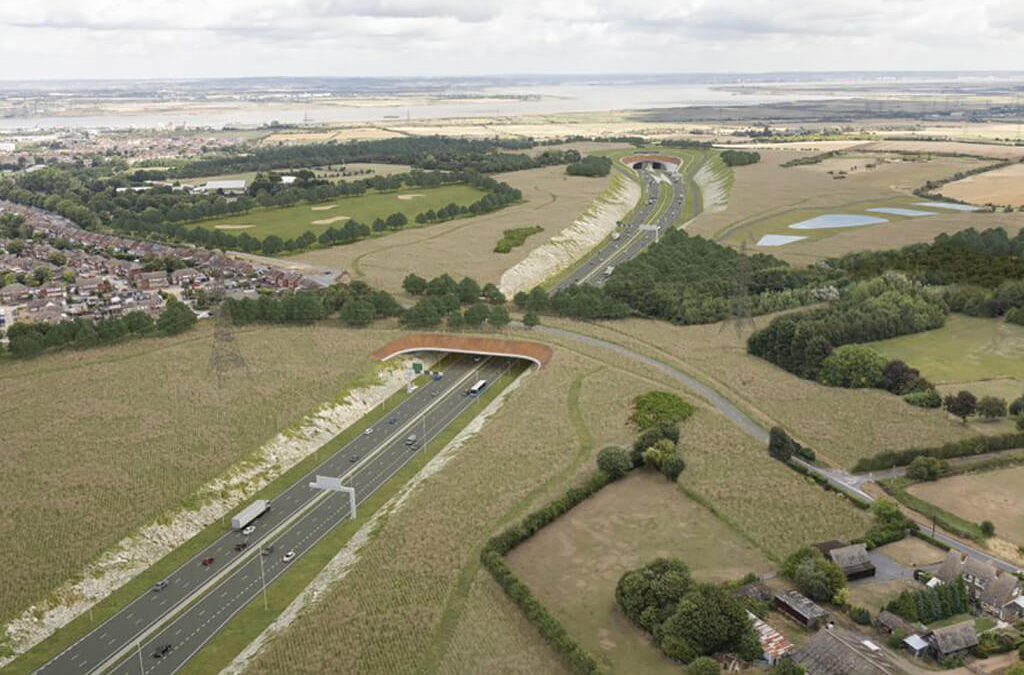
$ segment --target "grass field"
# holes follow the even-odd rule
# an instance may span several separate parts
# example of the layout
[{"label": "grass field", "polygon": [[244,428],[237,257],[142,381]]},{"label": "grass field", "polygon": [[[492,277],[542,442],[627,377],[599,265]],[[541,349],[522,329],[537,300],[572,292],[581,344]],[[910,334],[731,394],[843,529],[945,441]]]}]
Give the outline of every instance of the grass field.
[{"label": "grass field", "polygon": [[[407,172],[412,168],[407,165],[375,163],[353,163],[333,165],[331,169],[324,167],[308,167],[316,174],[317,178],[329,180],[333,182],[350,181],[377,176],[386,176]],[[240,179],[250,183],[256,175],[256,171],[205,176],[182,179],[181,183],[194,186],[203,185],[209,181]],[[340,169],[343,165],[346,172],[352,173],[360,171],[368,171],[371,173],[360,173],[348,176],[335,175],[342,173]],[[301,169],[278,169],[275,173],[287,175]]]},{"label": "grass field", "polygon": [[614,596],[616,583],[623,573],[660,557],[678,557],[688,564],[696,579],[715,583],[742,578],[747,572],[768,573],[773,567],[762,554],[703,507],[686,497],[660,474],[643,470],[609,486],[509,554],[509,565],[556,617],[560,618],[571,635],[613,673],[679,673],[679,666],[668,659],[618,610]]},{"label": "grass field", "polygon": [[0,364],[6,421],[0,464],[5,479],[4,518],[0,519],[0,534],[5,542],[0,558],[5,573],[0,584],[0,618],[5,623],[82,570],[95,557],[133,531],[189,498],[198,488],[256,450],[267,440],[338,394],[373,367],[367,355],[396,334],[389,331],[356,331],[324,326],[308,328],[255,328],[237,331],[237,345],[249,367],[227,375],[222,386],[208,368],[213,331],[206,327],[175,338],[145,340],[82,352],[66,352],[29,361]]},{"label": "grass field", "polygon": [[[807,218],[830,213],[863,214],[866,208],[904,206],[920,200],[911,193],[927,181],[948,177],[957,172],[988,164],[990,160],[935,156],[925,159],[903,158],[891,153],[868,152],[856,147],[820,164],[783,168],[779,164],[809,154],[796,150],[763,150],[761,163],[734,168],[735,178],[727,208],[717,213],[706,212],[688,226],[688,232],[718,239],[731,244],[752,247],[764,234],[798,234],[809,239],[783,246],[760,249],[795,264],[806,264],[853,251],[895,248],[920,241],[931,241],[938,233],[958,231],[970,227],[982,229],[998,225],[1015,234],[1024,224],[1024,214],[942,213],[922,218],[903,218],[892,216],[887,224],[829,230],[789,230],[788,225]],[[841,181],[825,173],[854,167],[860,167]],[[870,162],[880,162],[874,169],[863,168]]]},{"label": "grass field", "polygon": [[[307,252],[288,259],[350,271],[354,277],[394,292],[401,292],[401,280],[411,271],[428,278],[447,272],[456,277],[470,275],[482,283],[499,281],[502,273],[522,260],[535,248],[544,244],[573,222],[608,185],[610,180],[567,176],[562,165],[498,175],[494,177],[522,191],[525,201],[490,214],[451,221],[424,228],[414,228],[348,245]],[[543,232],[529,238],[525,244],[506,254],[496,253],[493,249],[505,230],[536,225],[544,228]]]},{"label": "grass field", "polygon": [[970,521],[978,523],[988,519],[995,524],[997,536],[1024,547],[1024,502],[1021,498],[1021,489],[1024,484],[1024,467],[1018,466],[997,470],[959,475],[933,482],[916,484],[907,489],[911,494]]},{"label": "grass field", "polygon": [[377,218],[385,219],[393,213],[404,213],[413,228],[415,216],[422,212],[443,207],[450,203],[468,205],[480,198],[485,192],[474,187],[459,184],[432,188],[406,188],[393,192],[372,192],[362,195],[313,204],[301,204],[289,207],[258,209],[244,214],[200,222],[196,227],[219,229],[235,233],[245,232],[258,239],[274,234],[286,239],[297,237],[307,231],[318,234],[331,226],[340,227],[350,219],[369,225]]},{"label": "grass field", "polygon": [[899,541],[884,545],[876,550],[901,564],[910,567],[921,567],[940,563],[946,558],[946,551],[936,547],[916,537],[911,536]]},{"label": "grass field", "polygon": [[[587,324],[572,323],[551,319],[548,323],[568,326],[575,330],[619,342],[656,358],[662,359],[710,384],[765,425],[782,424],[804,444],[814,447],[821,459],[836,465],[851,467],[859,458],[885,450],[937,444],[969,437],[975,432],[946,417],[942,412],[911,407],[897,397],[879,390],[853,390],[829,387],[798,378],[767,362],[747,354],[745,344],[751,329],[747,326],[738,333],[733,326],[712,325],[680,327],[657,321],[633,320]],[[771,316],[755,318],[756,327],[767,325]]]},{"label": "grass field", "polygon": [[984,205],[988,204],[1020,206],[1024,205],[1024,164],[1018,163],[1012,165],[959,180],[943,186],[941,191],[944,196],[974,204]]}]

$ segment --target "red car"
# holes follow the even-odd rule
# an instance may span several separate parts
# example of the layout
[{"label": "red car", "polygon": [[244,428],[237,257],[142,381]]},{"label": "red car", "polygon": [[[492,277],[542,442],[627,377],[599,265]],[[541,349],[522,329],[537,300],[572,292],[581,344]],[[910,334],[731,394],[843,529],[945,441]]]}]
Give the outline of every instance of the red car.
[{"label": "red car", "polygon": [[202,560],[202,565],[206,567],[207,567],[211,566],[214,562],[215,559],[213,557],[209,557]]}]

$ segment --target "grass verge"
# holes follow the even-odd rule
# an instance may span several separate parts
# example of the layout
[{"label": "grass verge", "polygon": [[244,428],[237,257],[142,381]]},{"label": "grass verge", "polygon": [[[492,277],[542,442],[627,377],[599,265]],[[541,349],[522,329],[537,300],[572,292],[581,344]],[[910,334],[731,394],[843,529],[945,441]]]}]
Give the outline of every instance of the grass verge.
[{"label": "grass verge", "polygon": [[878,484],[891,496],[905,506],[933,520],[938,526],[955,535],[967,538],[984,546],[986,538],[982,533],[980,525],[964,519],[929,502],[919,498],[909,493],[906,488],[913,484],[911,480],[904,478],[899,478],[881,481]]}]

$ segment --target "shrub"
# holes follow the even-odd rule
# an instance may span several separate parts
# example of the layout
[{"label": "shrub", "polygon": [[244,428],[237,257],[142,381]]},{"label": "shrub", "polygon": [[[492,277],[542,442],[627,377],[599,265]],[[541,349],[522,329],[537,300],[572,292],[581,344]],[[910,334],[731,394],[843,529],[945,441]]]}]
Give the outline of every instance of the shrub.
[{"label": "shrub", "polygon": [[915,480],[928,481],[932,481],[936,480],[945,474],[948,470],[948,461],[926,456],[921,456],[914,459],[909,466],[907,472],[907,476]]},{"label": "shrub", "polygon": [[823,362],[817,379],[825,385],[849,388],[874,388],[882,386],[886,367],[886,362],[883,357],[869,347],[854,344],[839,346]]},{"label": "shrub", "polygon": [[1024,325],[1024,307],[1017,307],[1008,311],[1005,316],[1006,320],[1011,323],[1019,325]]},{"label": "shrub", "polygon": [[687,675],[720,675],[722,671],[719,663],[710,657],[699,657],[690,663],[686,670]]},{"label": "shrub", "polygon": [[977,399],[973,394],[965,390],[961,390],[955,395],[951,394],[946,396],[943,401],[944,408],[951,414],[960,418],[965,425],[967,417],[974,415],[977,411]]},{"label": "shrub", "polygon": [[977,411],[980,416],[990,420],[1007,416],[1007,405],[1005,400],[1001,398],[993,396],[984,396],[977,402]]},{"label": "shrub", "polygon": [[924,455],[945,459],[955,458],[1024,447],[1024,433],[1009,433],[999,435],[979,436],[938,446],[919,448],[911,448],[899,451],[886,451],[873,456],[859,460],[852,470],[858,473],[882,470],[910,464],[914,458]]},{"label": "shrub", "polygon": [[678,443],[680,436],[678,426],[673,423],[662,423],[653,426],[643,431],[634,442],[632,448],[630,455],[634,466],[638,467],[644,464],[644,460],[643,455],[644,451],[653,446],[662,440],[669,440],[674,446]]},{"label": "shrub", "polygon": [[1024,413],[1024,396],[1016,398],[1009,406],[1008,409],[1008,414],[1012,416],[1019,416]]},{"label": "shrub", "polygon": [[866,608],[853,606],[849,610],[848,614],[855,623],[866,626],[872,624],[872,618],[870,613]]},{"label": "shrub", "polygon": [[874,519],[872,524],[865,535],[865,542],[868,547],[872,548],[903,539],[908,530],[918,530],[917,524],[904,515],[897,504],[890,500],[880,499],[872,504],[871,509]]},{"label": "shrub", "polygon": [[653,391],[636,396],[633,401],[633,411],[629,418],[640,430],[645,430],[659,424],[677,424],[689,418],[694,412],[694,408],[674,393],[659,391]]},{"label": "shrub", "polygon": [[618,447],[607,447],[600,451],[597,458],[597,462],[598,468],[602,471],[612,480],[617,480],[626,474],[633,466],[632,462],[626,450]]},{"label": "shrub", "polygon": [[903,395],[923,390],[922,383],[923,381],[918,370],[911,367],[901,360],[894,360],[887,363],[884,368],[881,386],[892,393],[899,395]]},{"label": "shrub", "polygon": [[818,549],[811,547],[804,547],[791,554],[783,563],[782,572],[795,583],[800,592],[814,600],[821,601],[831,601],[846,584],[846,578],[841,569],[834,563],[826,559]]},{"label": "shrub", "polygon": [[675,454],[663,459],[661,463],[660,470],[667,478],[673,482],[677,480],[679,476],[685,468],[685,463],[682,458]]},{"label": "shrub", "polygon": [[929,389],[924,391],[914,392],[907,394],[903,397],[906,402],[917,407],[928,408],[938,408],[942,406],[942,396],[934,389]]},{"label": "shrub", "polygon": [[986,537],[991,537],[995,535],[995,525],[989,520],[985,520],[981,522],[980,527],[982,534]]}]

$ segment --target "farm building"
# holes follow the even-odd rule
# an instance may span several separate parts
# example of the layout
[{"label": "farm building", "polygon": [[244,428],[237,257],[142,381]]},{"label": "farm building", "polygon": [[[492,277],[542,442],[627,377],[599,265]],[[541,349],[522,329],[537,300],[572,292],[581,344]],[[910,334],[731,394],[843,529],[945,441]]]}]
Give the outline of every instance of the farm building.
[{"label": "farm building", "polygon": [[878,647],[854,634],[837,628],[818,632],[806,645],[794,653],[793,661],[804,667],[807,673],[814,675],[897,675],[905,672]]},{"label": "farm building", "polygon": [[203,193],[216,192],[220,192],[224,194],[241,194],[245,193],[246,187],[246,181],[241,179],[230,179],[228,180],[215,180],[206,182],[204,185],[195,187],[194,191]]},{"label": "farm building", "polygon": [[776,594],[775,599],[777,608],[810,629],[817,629],[829,616],[827,611],[797,591],[792,591]]},{"label": "farm building", "polygon": [[774,665],[793,650],[793,644],[767,623],[748,611],[747,613],[758,635],[765,659],[770,665]]},{"label": "farm building", "polygon": [[833,562],[841,568],[848,580],[853,580],[873,576],[876,572],[875,565],[871,562],[864,544],[852,544],[852,545],[831,549],[827,555]]},{"label": "farm building", "polygon": [[876,619],[876,626],[883,632],[890,635],[894,634],[909,635],[915,632],[915,627],[904,619],[893,613],[887,610],[883,610],[878,615]]},{"label": "farm building", "polygon": [[973,647],[979,643],[973,620],[970,620],[950,626],[936,629],[926,636],[934,651],[936,658],[940,660],[952,657],[963,656]]},{"label": "farm building", "polygon": [[931,645],[919,635],[914,633],[903,640],[903,644],[909,653],[918,659],[926,653]]}]

